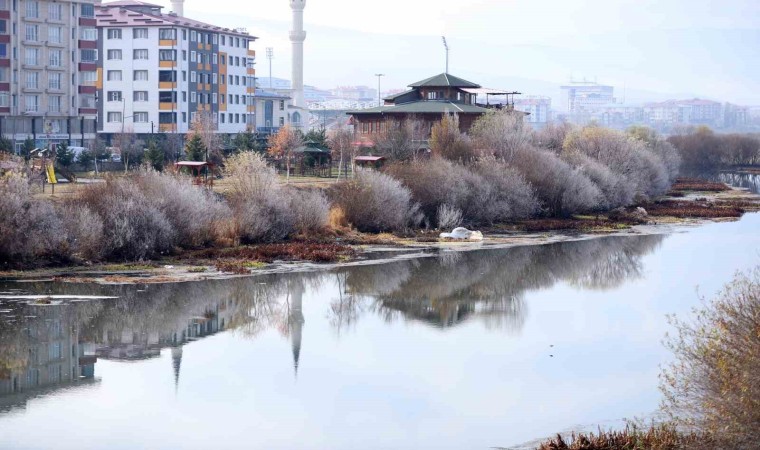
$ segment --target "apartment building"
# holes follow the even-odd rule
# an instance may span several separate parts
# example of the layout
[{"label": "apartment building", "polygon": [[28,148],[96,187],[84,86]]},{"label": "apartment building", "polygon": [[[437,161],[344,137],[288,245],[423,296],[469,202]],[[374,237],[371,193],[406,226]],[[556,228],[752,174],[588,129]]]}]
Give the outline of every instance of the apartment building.
[{"label": "apartment building", "polygon": [[163,13],[162,6],[134,0],[123,0],[100,4],[95,8],[99,36],[98,49],[102,57],[99,63],[98,92],[101,100],[98,105],[99,132],[110,135],[126,132],[145,134],[161,132],[183,134],[189,131],[196,116],[201,114],[214,125],[218,133],[235,134],[255,126],[254,81],[255,52],[248,47],[257,39],[241,29],[236,30],[215,26],[172,13]]},{"label": "apartment building", "polygon": [[613,86],[604,85],[594,82],[583,81],[581,82],[572,82],[567,85],[561,86],[562,98],[562,103],[566,110],[570,114],[581,114],[596,110],[616,103]]},{"label": "apartment building", "polygon": [[96,22],[94,16],[94,0],[0,0],[0,134],[14,142],[18,152],[26,139],[31,138],[37,147],[68,140],[72,145],[82,145],[94,139],[96,106],[95,85],[98,56]]},{"label": "apartment building", "polygon": [[543,96],[528,96],[528,97],[514,100],[514,106],[515,110],[527,113],[529,114],[525,118],[525,122],[537,125],[545,124],[551,120],[551,98]]}]

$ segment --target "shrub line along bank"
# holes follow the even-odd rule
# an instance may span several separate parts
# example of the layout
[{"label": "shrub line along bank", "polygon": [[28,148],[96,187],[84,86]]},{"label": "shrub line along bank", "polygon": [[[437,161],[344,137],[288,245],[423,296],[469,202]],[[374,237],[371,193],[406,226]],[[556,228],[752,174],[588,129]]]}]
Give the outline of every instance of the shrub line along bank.
[{"label": "shrub line along bank", "polygon": [[550,126],[535,133],[513,114],[501,112],[486,115],[475,124],[469,136],[459,133],[455,116],[446,116],[432,130],[430,158],[388,150],[400,156],[382,171],[358,171],[354,178],[337,182],[325,191],[301,189],[281,185],[277,176],[258,153],[244,151],[225,160],[224,175],[229,186],[223,198],[192,185],[188,179],[144,169],[125,177],[107,179],[106,183],[87,186],[73,198],[55,203],[34,197],[29,180],[19,173],[6,174],[0,183],[0,259],[9,264],[43,260],[53,262],[110,260],[138,261],[200,248],[225,248],[245,244],[273,243],[298,236],[323,236],[349,225],[362,232],[399,232],[410,229],[503,224],[531,218],[560,218],[582,213],[597,213],[652,199],[668,191],[678,171],[678,155],[673,146],[653,134],[635,130],[628,134],[597,127]]}]

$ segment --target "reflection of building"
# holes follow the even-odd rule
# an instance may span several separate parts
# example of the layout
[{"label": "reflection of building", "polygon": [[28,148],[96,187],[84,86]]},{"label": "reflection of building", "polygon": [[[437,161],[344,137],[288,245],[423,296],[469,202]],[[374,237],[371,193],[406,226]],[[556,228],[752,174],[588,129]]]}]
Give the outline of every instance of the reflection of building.
[{"label": "reflection of building", "polygon": [[36,147],[45,147],[49,144],[70,141],[70,145],[81,146],[83,141],[94,139],[95,89],[97,62],[97,33],[94,15],[94,0],[32,1],[0,0],[0,134],[14,141],[18,152],[26,138],[34,139]]},{"label": "reflection of building", "polygon": [[[34,395],[41,390],[65,386],[79,381],[93,379],[95,374],[96,357],[85,350],[85,344],[80,341],[80,329],[67,305],[25,306],[22,313],[26,319],[16,335],[5,338],[2,344],[6,346],[16,346],[15,351],[5,355],[10,366],[0,372],[0,406],[25,402],[29,395]],[[12,394],[22,394],[19,398]]]},{"label": "reflection of building", "polygon": [[[154,132],[187,133],[197,112],[207,113],[219,133],[236,133],[245,131],[253,117],[253,107],[247,108],[248,99],[254,90],[253,83],[255,52],[248,47],[256,38],[241,30],[234,30],[212,25],[182,16],[182,12],[163,13],[162,6],[135,0],[119,0],[114,2],[99,4],[96,8],[99,32],[100,65],[98,120],[100,132],[114,134],[125,130],[146,134]],[[181,2],[175,2],[175,8],[181,9]]]},{"label": "reflection of building", "polygon": [[302,331],[304,323],[304,318],[302,308],[302,299],[304,291],[303,285],[300,280],[295,280],[290,286],[289,294],[292,295],[292,301],[288,318],[288,328],[291,338],[291,343],[293,356],[295,376],[297,376],[299,364],[302,339]]}]

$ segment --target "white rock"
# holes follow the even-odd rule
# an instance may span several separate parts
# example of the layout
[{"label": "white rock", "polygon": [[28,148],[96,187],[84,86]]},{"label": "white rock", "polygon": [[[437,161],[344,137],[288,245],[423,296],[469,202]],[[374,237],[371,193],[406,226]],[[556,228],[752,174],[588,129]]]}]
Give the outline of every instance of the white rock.
[{"label": "white rock", "polygon": [[463,227],[457,227],[450,233],[441,233],[439,238],[447,238],[463,240],[469,240],[478,241],[483,240],[483,234],[479,231],[472,231],[467,229]]}]

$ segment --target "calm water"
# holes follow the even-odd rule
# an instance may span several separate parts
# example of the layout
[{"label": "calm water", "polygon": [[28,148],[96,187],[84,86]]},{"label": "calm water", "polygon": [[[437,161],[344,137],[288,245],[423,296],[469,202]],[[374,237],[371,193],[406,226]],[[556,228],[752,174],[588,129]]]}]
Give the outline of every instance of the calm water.
[{"label": "calm water", "polygon": [[760,263],[760,214],[749,214],[738,222],[706,225],[663,236],[610,237],[542,246],[466,252],[442,252],[427,258],[301,274],[283,274],[236,280],[166,285],[108,287],[43,283],[0,285],[2,292],[114,296],[118,298],[35,306],[17,301],[0,303],[0,448],[43,449],[228,449],[356,449],[422,448],[479,449],[514,445],[567,429],[651,414],[658,405],[657,368],[670,357],[660,343],[667,329],[666,313],[685,313],[699,302],[699,295],[712,295],[738,271]]}]

